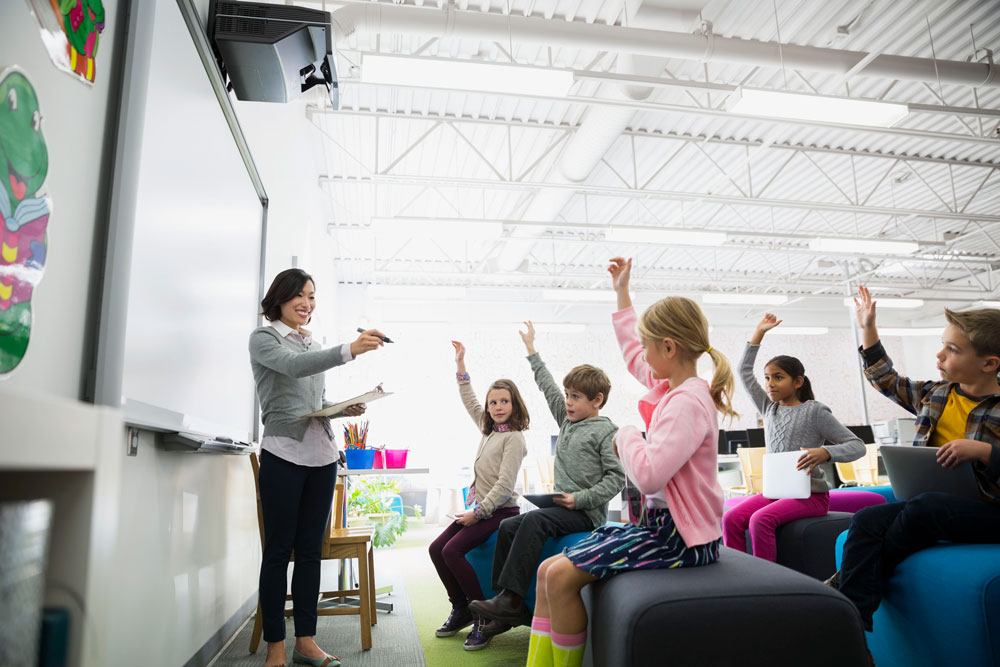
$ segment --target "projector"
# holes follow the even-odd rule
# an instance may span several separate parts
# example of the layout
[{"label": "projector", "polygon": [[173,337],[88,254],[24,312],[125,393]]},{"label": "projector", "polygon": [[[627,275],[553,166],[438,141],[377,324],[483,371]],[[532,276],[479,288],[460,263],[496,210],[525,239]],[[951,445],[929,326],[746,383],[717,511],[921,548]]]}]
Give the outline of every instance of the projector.
[{"label": "projector", "polygon": [[335,66],[333,61],[330,12],[299,7],[264,3],[211,0],[209,7],[208,35],[224,80],[239,100],[282,103],[291,101],[316,85],[324,85],[327,89],[333,109],[339,109],[339,90]]}]

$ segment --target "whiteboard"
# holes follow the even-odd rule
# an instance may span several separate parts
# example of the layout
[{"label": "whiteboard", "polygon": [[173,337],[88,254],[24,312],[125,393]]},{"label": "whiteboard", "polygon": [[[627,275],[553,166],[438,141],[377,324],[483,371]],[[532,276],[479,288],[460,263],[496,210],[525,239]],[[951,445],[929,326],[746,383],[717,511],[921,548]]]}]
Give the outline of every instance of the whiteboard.
[{"label": "whiteboard", "polygon": [[130,48],[120,114],[105,294],[99,346],[96,400],[122,406],[127,423],[159,430],[192,432],[250,441],[256,419],[254,389],[247,349],[248,335],[258,323],[266,201],[254,170],[244,157],[210,80],[214,62],[200,53],[184,20],[198,17],[189,0],[159,0],[134,7],[132,42],[151,41],[144,49]]}]

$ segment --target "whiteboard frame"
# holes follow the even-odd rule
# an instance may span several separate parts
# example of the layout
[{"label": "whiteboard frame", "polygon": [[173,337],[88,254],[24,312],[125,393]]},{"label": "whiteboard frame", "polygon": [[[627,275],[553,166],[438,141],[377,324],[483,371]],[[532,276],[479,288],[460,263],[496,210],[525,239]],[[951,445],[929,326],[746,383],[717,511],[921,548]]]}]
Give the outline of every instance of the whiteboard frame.
[{"label": "whiteboard frame", "polygon": [[[139,163],[144,129],[148,82],[152,75],[150,63],[155,6],[152,2],[129,2],[127,43],[125,51],[121,94],[119,104],[109,209],[108,234],[106,246],[93,392],[94,403],[123,409],[124,423],[143,429],[167,432],[190,431],[191,416],[171,410],[134,401],[123,402],[122,391],[124,375],[125,339],[139,177],[138,170],[127,168]],[[258,301],[263,298],[268,202],[266,191],[222,78],[193,0],[176,0],[177,5],[233,137],[261,205],[259,266],[258,271]],[[259,439],[259,403],[254,396],[253,424],[246,426],[254,441]],[[230,435],[218,432],[205,432],[206,436]]]}]

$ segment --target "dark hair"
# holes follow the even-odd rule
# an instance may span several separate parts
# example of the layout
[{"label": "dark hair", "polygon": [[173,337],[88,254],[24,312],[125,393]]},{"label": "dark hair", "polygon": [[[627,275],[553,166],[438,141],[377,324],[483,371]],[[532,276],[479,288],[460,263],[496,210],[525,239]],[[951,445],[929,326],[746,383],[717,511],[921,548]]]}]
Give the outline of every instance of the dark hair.
[{"label": "dark hair", "polygon": [[1000,309],[988,308],[959,312],[945,309],[945,315],[948,322],[958,328],[968,337],[973,348],[978,356],[1000,356]]},{"label": "dark hair", "polygon": [[315,287],[315,282],[311,275],[300,269],[292,268],[283,271],[276,275],[261,303],[261,314],[269,321],[281,320],[281,305],[296,297],[303,289],[307,282],[312,281]]},{"label": "dark hair", "polygon": [[602,408],[606,406],[611,387],[610,378],[600,369],[589,364],[585,364],[572,368],[563,380],[564,389],[572,389],[583,393],[590,400],[594,400],[599,393],[604,395],[602,401],[598,408]]},{"label": "dark hair", "polygon": [[493,433],[494,421],[488,410],[489,393],[494,390],[504,389],[510,392],[511,397],[512,411],[507,423],[512,431],[520,431],[527,430],[530,422],[529,414],[523,399],[514,382],[508,379],[498,379],[491,384],[486,394],[486,400],[487,406],[484,410],[483,417],[482,431],[485,436]]},{"label": "dark hair", "polygon": [[804,402],[815,399],[810,382],[804,371],[804,367],[800,360],[794,357],[785,355],[779,355],[769,360],[765,366],[773,364],[775,365],[794,379],[801,377],[803,380],[803,385],[796,390],[796,395],[799,401]]}]

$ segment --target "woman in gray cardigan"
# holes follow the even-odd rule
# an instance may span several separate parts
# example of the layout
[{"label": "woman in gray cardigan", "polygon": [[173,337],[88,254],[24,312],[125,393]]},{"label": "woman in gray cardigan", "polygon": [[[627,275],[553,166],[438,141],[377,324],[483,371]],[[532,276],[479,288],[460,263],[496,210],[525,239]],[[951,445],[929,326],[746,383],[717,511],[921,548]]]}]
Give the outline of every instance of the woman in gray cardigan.
[{"label": "woman in gray cardigan", "polygon": [[[301,415],[332,405],[324,399],[324,372],[381,346],[383,334],[376,330],[365,331],[355,341],[323,350],[305,327],[315,309],[315,285],[310,275],[297,268],[278,273],[261,303],[263,316],[271,323],[252,332],[249,344],[251,363],[264,426],[259,482],[265,537],[259,587],[264,639],[267,643],[266,667],[286,665],[284,612],[288,562],[294,549],[296,561],[292,583],[296,642],[293,654],[293,662],[323,667],[339,667],[340,659],[326,653],[315,644],[322,536],[329,519],[336,480],[338,453],[328,418],[301,419]],[[348,407],[340,416],[364,414],[364,403]]]}]

